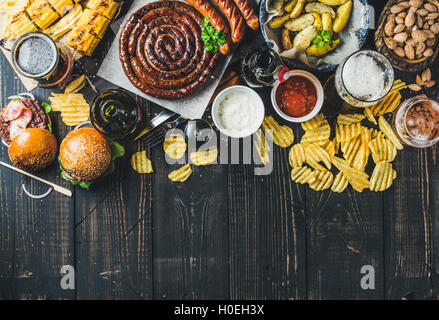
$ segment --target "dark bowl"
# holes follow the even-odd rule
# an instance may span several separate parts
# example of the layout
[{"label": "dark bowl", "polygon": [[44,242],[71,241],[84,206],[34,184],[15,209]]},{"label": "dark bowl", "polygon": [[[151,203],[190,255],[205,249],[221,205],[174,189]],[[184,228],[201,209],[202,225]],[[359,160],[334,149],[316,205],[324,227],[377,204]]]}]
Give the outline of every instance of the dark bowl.
[{"label": "dark bowl", "polygon": [[[336,69],[338,65],[324,64],[318,66],[314,68],[307,66],[299,61],[285,58],[281,58],[283,62],[288,68],[293,69],[298,69],[296,68],[304,69],[310,71],[330,72]],[[366,41],[369,30],[368,26],[370,25],[370,17],[371,11],[368,5],[368,0],[358,0],[365,5],[365,18],[364,27],[356,31],[355,34],[359,41],[359,45],[360,49],[363,47]],[[274,46],[269,42],[263,26],[266,23],[268,14],[266,10],[266,2],[271,0],[261,0],[260,5],[260,12],[259,16],[261,27],[261,31],[264,39],[267,45],[271,48]]]}]

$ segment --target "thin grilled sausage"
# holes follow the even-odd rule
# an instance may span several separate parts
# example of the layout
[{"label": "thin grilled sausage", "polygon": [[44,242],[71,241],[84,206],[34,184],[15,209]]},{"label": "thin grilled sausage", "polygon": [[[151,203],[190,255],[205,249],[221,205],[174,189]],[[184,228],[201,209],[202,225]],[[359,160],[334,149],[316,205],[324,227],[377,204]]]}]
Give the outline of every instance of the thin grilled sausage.
[{"label": "thin grilled sausage", "polygon": [[259,28],[259,21],[258,17],[253,8],[249,2],[249,0],[233,0],[236,5],[239,9],[241,13],[246,21],[247,24],[251,29],[256,30]]},{"label": "thin grilled sausage", "polygon": [[245,34],[245,27],[246,29],[245,21],[239,9],[232,0],[213,0],[218,6],[228,19],[230,25],[232,41],[235,43],[238,43],[242,41]]}]

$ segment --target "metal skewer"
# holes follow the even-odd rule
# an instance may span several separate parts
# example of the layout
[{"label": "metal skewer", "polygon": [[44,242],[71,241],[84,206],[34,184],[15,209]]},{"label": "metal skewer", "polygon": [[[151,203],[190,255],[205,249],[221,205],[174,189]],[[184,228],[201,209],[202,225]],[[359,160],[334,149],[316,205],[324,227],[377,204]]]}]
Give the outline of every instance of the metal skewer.
[{"label": "metal skewer", "polygon": [[69,197],[72,197],[72,191],[57,185],[44,179],[38,177],[34,175],[8,164],[1,161],[0,160],[0,165],[2,165],[10,169],[27,176],[37,180],[50,186],[54,188],[55,191],[60,193]]}]

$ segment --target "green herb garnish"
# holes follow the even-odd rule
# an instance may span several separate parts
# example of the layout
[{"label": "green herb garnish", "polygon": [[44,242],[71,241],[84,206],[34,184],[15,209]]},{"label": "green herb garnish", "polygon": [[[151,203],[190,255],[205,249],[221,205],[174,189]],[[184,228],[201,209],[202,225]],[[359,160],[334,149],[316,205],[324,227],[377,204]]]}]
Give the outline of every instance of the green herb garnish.
[{"label": "green herb garnish", "polygon": [[216,29],[210,24],[210,20],[208,17],[204,17],[202,24],[204,28],[202,32],[201,37],[204,42],[204,50],[215,53],[218,51],[221,46],[225,44],[226,40],[224,32]]},{"label": "green herb garnish", "polygon": [[43,107],[45,113],[48,114],[50,113],[52,109],[50,105],[48,103],[44,102],[40,105]]},{"label": "green herb garnish", "polygon": [[322,30],[318,32],[316,36],[313,40],[313,44],[318,48],[322,48],[325,45],[333,46],[332,33],[331,31],[327,30]]}]

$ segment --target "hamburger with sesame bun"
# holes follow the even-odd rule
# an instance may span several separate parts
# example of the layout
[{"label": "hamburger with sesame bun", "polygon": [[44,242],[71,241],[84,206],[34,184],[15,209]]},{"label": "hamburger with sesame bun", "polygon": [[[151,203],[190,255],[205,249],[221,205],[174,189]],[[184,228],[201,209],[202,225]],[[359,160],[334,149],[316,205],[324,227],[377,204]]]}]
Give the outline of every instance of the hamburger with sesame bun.
[{"label": "hamburger with sesame bun", "polygon": [[39,128],[27,128],[17,135],[13,139],[8,150],[9,157],[12,163],[17,167],[23,170],[32,172],[41,170],[49,166],[55,158],[58,150],[57,143],[55,136],[47,130]]},{"label": "hamburger with sesame bun", "polygon": [[64,179],[69,181],[74,185],[79,185],[84,188],[88,189],[98,178],[111,174],[115,169],[114,159],[124,156],[125,150],[121,145],[112,140],[106,138],[93,128],[81,128],[72,131],[67,135],[61,144],[59,158],[60,168]]}]

